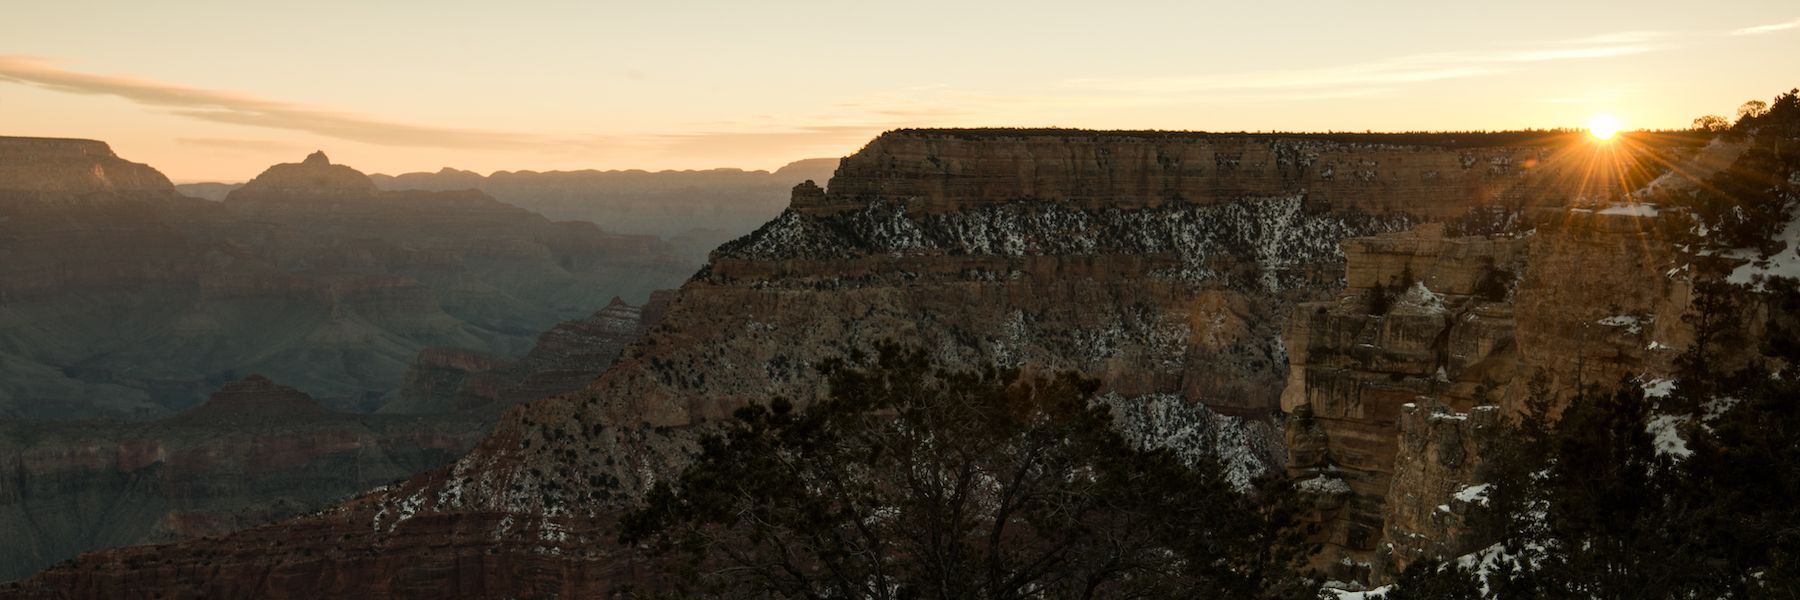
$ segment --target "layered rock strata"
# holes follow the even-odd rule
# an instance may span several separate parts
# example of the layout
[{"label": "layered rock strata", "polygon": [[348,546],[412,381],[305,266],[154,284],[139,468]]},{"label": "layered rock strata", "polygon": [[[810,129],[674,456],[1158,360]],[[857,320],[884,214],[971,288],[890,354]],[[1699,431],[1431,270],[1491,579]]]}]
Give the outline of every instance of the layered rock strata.
[{"label": "layered rock strata", "polygon": [[458,416],[376,416],[335,413],[297,390],[256,375],[224,386],[207,402],[171,419],[128,425],[114,423],[8,424],[0,428],[0,463],[9,475],[0,481],[0,555],[0,580],[12,580],[79,553],[110,547],[221,534],[320,509],[363,490],[450,462],[470,448],[483,431],[477,418]]},{"label": "layered rock strata", "polygon": [[1661,375],[1690,335],[1680,317],[1690,292],[1671,230],[1689,226],[1686,215],[1627,207],[1613,210],[1557,209],[1534,213],[1531,228],[1507,235],[1454,237],[1435,226],[1346,241],[1346,288],[1334,299],[1297,306],[1285,330],[1291,367],[1282,405],[1295,417],[1288,430],[1289,472],[1313,489],[1335,492],[1319,495],[1317,515],[1329,551],[1318,560],[1342,579],[1382,579],[1421,557],[1453,557],[1465,551],[1466,515],[1482,498],[1479,464],[1507,420],[1523,412],[1527,399],[1546,394],[1555,412],[1585,385],[1610,386]]},{"label": "layered rock strata", "polygon": [[[383,590],[397,580],[437,592],[490,595],[596,592],[633,582],[630,559],[609,543],[609,519],[650,485],[680,468],[695,435],[739,406],[783,395],[805,403],[820,393],[816,365],[891,340],[923,347],[948,367],[996,364],[1037,370],[1076,369],[1098,378],[1122,428],[1142,444],[1220,456],[1243,478],[1282,463],[1280,398],[1289,360],[1278,326],[1296,304],[1335,297],[1344,271],[1340,240],[1403,229],[1419,220],[1462,214],[1485,202],[1523,202],[1526,190],[1561,189],[1572,199],[1581,191],[1565,146],[1448,143],[1448,138],[1353,141],[1325,138],[1117,132],[903,131],[887,134],[844,162],[829,187],[796,186],[790,209],[755,232],[722,248],[671,300],[664,319],[625,350],[618,364],[582,391],[517,407],[474,451],[454,465],[378,491],[319,516],[205,542],[99,553],[26,582],[20,595],[62,589],[100,595],[130,584],[179,593],[282,595],[323,585],[332,590]],[[283,540],[314,545],[333,535],[346,535],[331,553],[299,558],[268,547]],[[1410,301],[1419,318],[1407,335],[1446,324],[1427,292]],[[1472,330],[1461,364],[1478,365],[1495,335]],[[1449,363],[1435,353],[1395,361],[1408,370]]]}]

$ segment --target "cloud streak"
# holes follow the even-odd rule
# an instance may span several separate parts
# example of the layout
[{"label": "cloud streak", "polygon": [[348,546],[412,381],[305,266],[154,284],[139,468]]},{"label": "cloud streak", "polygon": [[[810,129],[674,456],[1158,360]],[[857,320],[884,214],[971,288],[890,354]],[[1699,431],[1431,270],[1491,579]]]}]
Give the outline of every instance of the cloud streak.
[{"label": "cloud streak", "polygon": [[1800,28],[1800,18],[1796,18],[1785,22],[1746,27],[1732,31],[1730,35],[1737,36],[1759,35]]},{"label": "cloud streak", "polygon": [[235,151],[262,152],[288,152],[298,150],[304,147],[293,143],[268,140],[221,138],[207,138],[179,137],[174,140],[180,144],[191,146],[212,148]]},{"label": "cloud streak", "polygon": [[1414,54],[1326,68],[1285,70],[1253,73],[1131,79],[1080,79],[1063,82],[1068,87],[1114,92],[1153,94],[1247,93],[1291,92],[1327,88],[1349,89],[1414,84],[1491,75],[1512,71],[1530,63],[1608,58],[1639,54],[1659,49],[1652,41],[1661,35],[1655,32],[1622,32],[1548,44],[1537,48],[1483,52],[1447,52]]},{"label": "cloud streak", "polygon": [[516,147],[554,143],[544,136],[525,134],[407,124],[338,112],[300,104],[272,100],[235,92],[194,87],[133,77],[80,72],[64,69],[31,57],[0,54],[0,80],[64,93],[113,96],[144,106],[163,109],[174,115],[216,122],[301,132],[349,141],[388,146],[471,148]]}]

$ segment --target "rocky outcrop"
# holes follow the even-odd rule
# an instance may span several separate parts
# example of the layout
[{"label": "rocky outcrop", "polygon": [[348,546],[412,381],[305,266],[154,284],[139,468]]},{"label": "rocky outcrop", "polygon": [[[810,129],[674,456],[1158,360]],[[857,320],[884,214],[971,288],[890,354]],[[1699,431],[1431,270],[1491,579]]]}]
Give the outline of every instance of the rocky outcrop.
[{"label": "rocky outcrop", "polygon": [[[1667,373],[1670,361],[1692,342],[1692,328],[1682,321],[1692,295],[1689,264],[1697,259],[1672,243],[1693,225],[1685,213],[1675,211],[1575,210],[1552,214],[1541,224],[1522,279],[1516,305],[1522,374],[1547,378],[1548,390],[1558,396],[1556,406],[1567,402],[1582,385],[1614,386],[1624,379]],[[1520,411],[1530,389],[1521,381],[1510,388],[1502,403],[1512,414]]]},{"label": "rocky outcrop", "polygon": [[1606,209],[1547,209],[1535,213],[1511,235],[1453,237],[1437,226],[1346,241],[1346,287],[1335,299],[1297,306],[1285,330],[1291,367],[1282,405],[1296,417],[1288,432],[1290,474],[1342,492],[1319,497],[1317,515],[1329,551],[1318,560],[1342,580],[1381,580],[1421,557],[1452,557],[1465,552],[1466,516],[1484,493],[1477,469],[1506,419],[1523,412],[1526,399],[1547,393],[1554,413],[1584,384],[1615,385],[1629,378],[1645,379],[1666,372],[1677,348],[1686,346],[1689,334],[1680,318],[1689,293],[1671,230],[1688,226],[1684,214],[1629,207]]},{"label": "rocky outcrop", "polygon": [[443,464],[466,452],[483,430],[475,418],[448,416],[361,416],[332,412],[303,393],[257,375],[225,385],[203,405],[170,419],[131,425],[100,422],[47,425],[10,423],[0,428],[0,460],[9,476],[0,481],[0,540],[0,581],[18,578],[82,552],[116,546],[221,534],[316,510],[368,488]]},{"label": "rocky outcrop", "polygon": [[423,350],[408,373],[406,383],[380,412],[396,414],[424,414],[469,411],[492,416],[513,405],[579,390],[610,368],[627,345],[656,323],[661,311],[650,307],[666,305],[671,293],[666,291],[653,293],[648,307],[634,307],[617,298],[588,318],[566,321],[544,332],[527,356],[515,361],[459,349],[438,348]]},{"label": "rocky outcrop", "polygon": [[183,422],[258,422],[317,419],[328,415],[332,412],[305,394],[293,388],[278,385],[264,376],[254,374],[244,379],[227,384],[213,394],[208,401],[176,418]]},{"label": "rocky outcrop", "polygon": [[1530,237],[1445,238],[1442,225],[1430,225],[1406,232],[1346,241],[1346,286],[1337,298],[1298,306],[1288,320],[1285,335],[1290,367],[1281,405],[1295,418],[1288,431],[1289,473],[1314,487],[1347,491],[1324,499],[1318,516],[1325,527],[1321,540],[1335,551],[1322,555],[1321,564],[1341,563],[1340,555],[1367,566],[1384,537],[1384,512],[1393,483],[1402,415],[1411,411],[1469,411],[1476,405],[1497,403],[1500,386],[1512,381],[1517,364],[1511,301]]},{"label": "rocky outcrop", "polygon": [[321,150],[308,155],[301,163],[286,163],[273,166],[228,196],[227,200],[240,194],[247,197],[266,199],[279,197],[291,201],[330,201],[336,199],[358,200],[374,194],[378,189],[367,176],[349,166],[332,164]]},{"label": "rocky outcrop", "polygon": [[[1360,549],[1381,537],[1382,484],[1394,476],[1394,420],[1419,393],[1443,393],[1470,409],[1482,376],[1506,353],[1506,302],[1439,297],[1452,292],[1474,296],[1488,278],[1460,263],[1505,267],[1506,261],[1480,259],[1518,242],[1496,239],[1479,248],[1447,240],[1391,249],[1396,256],[1430,246],[1445,266],[1414,265],[1425,287],[1405,286],[1392,317],[1353,319],[1320,323],[1338,338],[1396,340],[1395,352],[1369,354],[1386,385],[1363,403],[1356,388],[1371,379],[1352,374],[1321,379],[1339,387],[1295,397],[1320,409],[1285,419],[1281,410],[1291,351],[1301,372],[1314,360],[1339,360],[1347,371],[1363,360],[1324,342],[1281,343],[1281,324],[1288,314],[1333,313],[1344,271],[1341,241],[1405,229],[1421,220],[1463,214],[1480,202],[1521,200],[1529,190],[1556,189],[1578,197],[1577,179],[1563,179],[1560,146],[1468,145],[1418,137],[1346,141],[1329,137],[1071,132],[903,131],[885,135],[845,162],[824,191],[801,185],[790,209],[743,239],[722,246],[670,301],[662,320],[626,349],[615,366],[581,391],[518,406],[464,459],[311,518],[203,542],[96,554],[28,581],[19,594],[69,590],[101,595],[122,586],[221,595],[282,595],[322,585],[359,594],[403,581],[435,593],[502,595],[600,592],[635,580],[606,533],[613,514],[681,467],[696,435],[740,406],[783,396],[805,403],[819,394],[818,364],[891,340],[918,345],[949,367],[997,364],[1035,370],[1074,369],[1098,378],[1122,428],[1141,444],[1222,457],[1243,478],[1280,464],[1284,423],[1295,470],[1339,464],[1344,476],[1310,478],[1313,487],[1346,497],[1343,513],[1361,519],[1361,539],[1326,517],[1340,547]],[[330,536],[363,531],[340,539],[333,551],[298,560],[275,546],[317,547]],[[457,563],[492,550],[476,578],[452,575]],[[1424,457],[1450,453],[1449,434],[1436,434],[1417,452]],[[388,552],[418,560],[359,559]],[[562,576],[553,587],[528,573]]]},{"label": "rocky outcrop", "polygon": [[149,166],[119,159],[106,143],[93,140],[5,137],[0,139],[0,201],[16,202],[26,199],[66,197],[93,194],[149,193],[173,197],[173,186],[167,178]]}]

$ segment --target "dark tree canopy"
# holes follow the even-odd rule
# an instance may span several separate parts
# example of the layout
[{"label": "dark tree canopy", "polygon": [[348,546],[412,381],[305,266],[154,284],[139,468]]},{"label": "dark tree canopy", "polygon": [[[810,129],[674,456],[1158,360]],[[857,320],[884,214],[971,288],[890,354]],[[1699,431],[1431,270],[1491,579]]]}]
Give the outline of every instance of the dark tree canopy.
[{"label": "dark tree canopy", "polygon": [[1285,527],[1294,513],[1283,485],[1265,484],[1255,496],[1238,492],[1212,462],[1189,468],[1168,452],[1134,451],[1111,427],[1108,411],[1089,402],[1098,384],[1070,374],[1030,378],[1015,371],[949,372],[933,368],[922,352],[888,346],[862,368],[829,365],[830,397],[802,411],[782,399],[742,409],[724,432],[705,441],[697,461],[676,481],[654,489],[647,507],[627,517],[623,538],[652,544],[673,556],[684,573],[676,578],[678,593],[742,597],[888,598],[1191,597],[1195,594],[1240,598],[1294,593],[1276,588],[1300,557]]}]

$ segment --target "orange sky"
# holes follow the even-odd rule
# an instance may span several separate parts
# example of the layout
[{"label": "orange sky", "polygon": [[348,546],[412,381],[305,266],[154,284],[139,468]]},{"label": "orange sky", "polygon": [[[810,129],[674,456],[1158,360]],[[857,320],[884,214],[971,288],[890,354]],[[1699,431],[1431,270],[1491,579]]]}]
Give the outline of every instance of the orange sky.
[{"label": "orange sky", "polygon": [[485,172],[508,169],[777,167],[794,159],[850,153],[882,129],[936,126],[1037,126],[1229,130],[1423,130],[1579,126],[1596,113],[1613,113],[1628,127],[1668,128],[1800,85],[1800,7],[1790,0],[1586,2],[1524,0],[1504,3],[1382,2],[1379,9],[1345,2],[1119,2],[907,2],[674,3],[524,2],[469,8],[422,2],[273,4],[228,2],[99,3],[70,0],[10,6],[0,26],[0,134],[98,138],[129,159],[152,164],[178,181],[241,180],[318,148],[364,171],[394,173],[452,166]]}]

